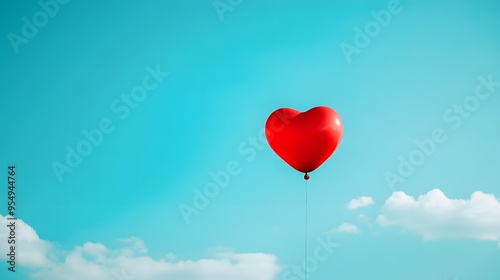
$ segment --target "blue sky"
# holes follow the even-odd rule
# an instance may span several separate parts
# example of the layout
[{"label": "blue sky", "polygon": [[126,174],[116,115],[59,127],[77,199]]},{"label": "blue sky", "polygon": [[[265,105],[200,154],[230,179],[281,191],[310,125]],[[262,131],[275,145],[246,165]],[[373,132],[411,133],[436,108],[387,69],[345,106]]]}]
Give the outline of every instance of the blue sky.
[{"label": "blue sky", "polygon": [[[269,114],[282,106],[304,111],[320,104],[334,108],[344,120],[344,137],[337,151],[321,168],[311,174],[309,185],[309,255],[325,240],[337,245],[324,261],[317,261],[309,279],[498,279],[500,255],[499,149],[500,89],[500,38],[498,34],[500,6],[497,1],[326,1],[122,1],[40,1],[2,1],[1,50],[1,166],[16,164],[18,213],[23,234],[19,233],[18,273],[12,275],[4,261],[0,269],[2,279],[183,279],[303,279],[289,271],[304,261],[304,182],[301,175],[282,162],[259,137]],[[185,205],[192,207],[197,193],[214,180],[211,175],[228,169],[235,171],[226,187],[188,218],[179,210]],[[86,133],[99,133],[87,155],[68,166],[68,150],[85,149]],[[0,198],[0,221],[5,221],[7,198],[4,191]],[[415,142],[433,145],[426,155]],[[348,54],[341,46],[346,44],[358,51]],[[401,175],[402,160],[411,166]],[[0,258],[5,258],[3,232]]]}]

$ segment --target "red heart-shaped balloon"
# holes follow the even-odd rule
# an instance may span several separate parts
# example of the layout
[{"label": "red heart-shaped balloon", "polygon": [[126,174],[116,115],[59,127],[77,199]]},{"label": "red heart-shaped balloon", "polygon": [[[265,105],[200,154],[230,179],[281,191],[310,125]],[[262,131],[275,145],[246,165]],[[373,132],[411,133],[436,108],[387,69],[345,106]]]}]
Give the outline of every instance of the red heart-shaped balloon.
[{"label": "red heart-shaped balloon", "polygon": [[302,113],[296,110],[289,108],[282,108],[275,111],[268,118],[265,129],[267,141],[276,154],[292,167],[300,172],[307,173],[313,171],[323,164],[335,151],[341,140],[343,132],[343,126],[340,116],[331,108],[324,106],[319,106]]}]

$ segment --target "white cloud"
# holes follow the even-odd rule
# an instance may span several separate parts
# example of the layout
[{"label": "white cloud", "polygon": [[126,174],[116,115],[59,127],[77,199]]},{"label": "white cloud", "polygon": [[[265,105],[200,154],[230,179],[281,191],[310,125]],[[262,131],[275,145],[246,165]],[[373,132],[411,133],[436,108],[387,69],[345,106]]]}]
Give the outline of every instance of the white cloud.
[{"label": "white cloud", "polygon": [[446,238],[458,239],[463,238],[494,241],[500,241],[500,201],[493,195],[483,193],[479,191],[473,192],[469,199],[451,199],[447,197],[439,189],[435,189],[425,194],[420,196],[416,199],[402,192],[395,192],[387,199],[377,220],[381,225],[386,226],[398,225],[408,230],[416,232],[421,235],[427,240],[432,240]]},{"label": "white cloud", "polygon": [[371,196],[363,196],[355,199],[353,199],[347,204],[347,208],[350,209],[355,209],[368,206],[373,204],[374,202]]},{"label": "white cloud", "polygon": [[336,232],[351,233],[355,234],[359,233],[359,230],[357,226],[353,224],[347,223],[343,223],[335,229],[332,231]]},{"label": "white cloud", "polygon": [[[18,254],[23,256],[17,264],[30,268],[32,278],[39,280],[85,280],[92,279],[115,280],[161,280],[165,279],[178,280],[231,280],[235,279],[250,280],[258,279],[267,280],[274,279],[280,270],[275,255],[260,253],[236,253],[229,249],[219,248],[212,252],[212,257],[198,260],[178,260],[173,253],[166,254],[165,258],[156,259],[142,255],[148,252],[145,244],[140,238],[134,237],[119,240],[124,243],[124,247],[113,251],[102,244],[89,242],[75,248],[69,252],[56,252],[54,246],[51,242],[41,240],[33,229],[21,220],[17,220],[18,230]],[[7,219],[0,214],[0,236],[7,236],[5,231]],[[0,246],[0,258],[4,260],[7,253],[5,246]],[[0,242],[6,242],[5,238]]]},{"label": "white cloud", "polygon": [[177,258],[178,257],[174,254],[172,253],[168,253],[165,255],[165,259],[169,260],[170,261],[176,260]]},{"label": "white cloud", "polygon": [[145,254],[149,251],[148,250],[143,240],[139,238],[135,237],[131,237],[127,238],[119,239],[122,243],[129,244],[130,244],[134,247],[129,247],[122,249],[122,254],[124,255],[128,255],[130,256],[136,254]]},{"label": "white cloud", "polygon": [[[40,240],[35,230],[29,225],[18,219],[15,222],[16,230],[15,228],[16,245],[17,255],[21,255],[24,257],[16,259],[17,263],[25,266],[48,267],[52,265],[53,251],[53,245],[49,242]],[[0,260],[7,260],[7,247],[3,245],[7,243],[7,239],[10,234],[10,229],[6,226],[14,221],[6,219],[8,218],[0,215],[0,245]]]}]

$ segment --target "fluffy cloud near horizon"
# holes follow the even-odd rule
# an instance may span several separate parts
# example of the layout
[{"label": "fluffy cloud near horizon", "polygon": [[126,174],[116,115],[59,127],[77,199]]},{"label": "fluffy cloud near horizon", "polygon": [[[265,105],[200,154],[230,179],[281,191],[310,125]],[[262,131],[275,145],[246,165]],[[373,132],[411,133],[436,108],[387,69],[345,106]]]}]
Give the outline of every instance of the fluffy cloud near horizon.
[{"label": "fluffy cloud near horizon", "polygon": [[355,199],[353,199],[347,204],[347,208],[353,210],[359,208],[368,206],[373,204],[374,202],[371,196],[363,196]]},{"label": "fluffy cloud near horizon", "polygon": [[486,194],[479,191],[472,193],[469,199],[449,199],[440,189],[434,189],[416,199],[402,192],[394,192],[386,201],[376,221],[383,226],[400,226],[407,230],[415,232],[419,234],[426,240],[432,240],[448,238],[455,239],[460,239],[464,238],[491,241],[500,241],[500,200],[491,194]]},{"label": "fluffy cloud near horizon", "polygon": [[[166,254],[166,258],[154,259],[144,254],[148,251],[142,239],[134,237],[119,240],[125,244],[123,248],[112,250],[99,243],[88,242],[80,246],[76,246],[71,252],[58,251],[51,242],[41,240],[34,229],[21,220],[17,220],[18,231],[17,233],[18,253],[24,257],[20,258],[18,264],[30,269],[32,278],[39,280],[82,280],[93,279],[116,280],[161,280],[165,279],[180,280],[231,280],[235,279],[250,280],[258,279],[267,280],[273,280],[280,270],[275,255],[260,253],[235,253],[228,249],[219,249],[214,251],[211,258],[196,260],[176,260],[173,254]],[[7,236],[5,232],[7,219],[0,214],[1,236]],[[6,250],[5,246],[0,246],[0,259],[5,260]],[[6,242],[4,237],[0,242]]]}]

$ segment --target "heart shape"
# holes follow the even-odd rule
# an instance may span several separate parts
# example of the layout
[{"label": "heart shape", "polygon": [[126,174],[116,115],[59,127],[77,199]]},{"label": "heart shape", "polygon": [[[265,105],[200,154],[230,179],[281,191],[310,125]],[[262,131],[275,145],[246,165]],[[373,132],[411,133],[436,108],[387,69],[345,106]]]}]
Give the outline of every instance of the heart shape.
[{"label": "heart shape", "polygon": [[343,132],[343,127],[341,119],[337,112],[330,108],[325,106],[319,106],[302,113],[294,109],[288,108],[282,108],[275,111],[268,118],[265,127],[266,137],[270,146],[275,153],[293,168],[300,172],[306,173],[305,180],[309,179],[307,173],[313,171],[323,164],[336,150],[341,140]]}]

